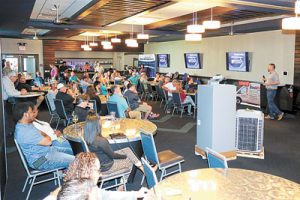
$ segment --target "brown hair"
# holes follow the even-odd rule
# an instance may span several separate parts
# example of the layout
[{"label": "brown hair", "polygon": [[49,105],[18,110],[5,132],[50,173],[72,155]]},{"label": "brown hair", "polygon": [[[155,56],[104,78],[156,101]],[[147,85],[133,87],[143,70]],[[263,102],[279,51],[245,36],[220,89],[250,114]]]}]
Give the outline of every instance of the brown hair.
[{"label": "brown hair", "polygon": [[91,99],[93,97],[96,96],[96,92],[95,88],[91,85],[90,84],[87,88],[86,93]]},{"label": "brown hair", "polygon": [[[90,179],[92,174],[92,170],[95,170],[95,164],[98,159],[97,155],[94,153],[88,152],[82,153],[84,152],[77,154],[75,159],[69,166],[68,170],[64,179],[65,182],[76,179]],[[96,169],[99,170],[101,169]]]}]

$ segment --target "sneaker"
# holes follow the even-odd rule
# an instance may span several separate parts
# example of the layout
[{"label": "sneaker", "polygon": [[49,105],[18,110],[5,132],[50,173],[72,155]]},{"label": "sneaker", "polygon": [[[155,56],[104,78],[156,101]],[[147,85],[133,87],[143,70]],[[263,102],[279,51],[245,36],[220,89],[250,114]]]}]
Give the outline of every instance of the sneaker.
[{"label": "sneaker", "polygon": [[194,114],[193,113],[191,112],[186,115],[190,116]]},{"label": "sneaker", "polygon": [[282,120],[283,116],[284,118],[284,112],[283,111],[280,115],[279,114],[277,119],[278,121]]},{"label": "sneaker", "polygon": [[265,116],[265,119],[269,119],[274,120],[274,117],[272,117],[269,115]]}]

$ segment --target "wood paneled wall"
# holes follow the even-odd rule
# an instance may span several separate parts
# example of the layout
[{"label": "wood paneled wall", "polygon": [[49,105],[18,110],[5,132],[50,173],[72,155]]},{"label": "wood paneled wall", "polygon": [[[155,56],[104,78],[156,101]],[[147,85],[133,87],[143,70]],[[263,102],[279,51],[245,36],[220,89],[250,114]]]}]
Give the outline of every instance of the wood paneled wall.
[{"label": "wood paneled wall", "polygon": [[[44,69],[49,69],[49,64],[56,62],[55,61],[55,51],[81,51],[83,50],[79,47],[85,42],[81,41],[61,40],[43,40],[43,45]],[[92,47],[93,51],[97,51],[116,52],[144,52],[144,44],[139,44],[139,48],[129,48],[124,44],[126,43],[122,43],[120,44],[113,44],[113,49],[111,50],[104,50],[100,44],[99,45],[98,47]]]},{"label": "wood paneled wall", "polygon": [[300,31],[297,31],[296,34],[295,51],[294,69],[294,85],[298,88],[300,88]]}]

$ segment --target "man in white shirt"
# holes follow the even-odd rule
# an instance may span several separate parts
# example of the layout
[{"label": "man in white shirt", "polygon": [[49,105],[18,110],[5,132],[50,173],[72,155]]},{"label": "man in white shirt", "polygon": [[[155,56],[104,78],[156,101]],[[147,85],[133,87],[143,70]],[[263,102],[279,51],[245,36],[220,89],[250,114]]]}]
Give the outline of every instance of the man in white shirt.
[{"label": "man in white shirt", "polygon": [[168,96],[167,109],[167,113],[168,113],[172,112],[170,111],[171,107],[173,104],[173,100],[172,93],[176,91],[176,88],[177,80],[173,80],[172,82],[166,83],[166,84],[162,86],[162,90],[163,89],[168,92]]},{"label": "man in white shirt", "polygon": [[23,89],[20,91],[16,90],[15,87],[14,82],[18,79],[17,74],[15,71],[8,71],[3,78],[3,87],[2,85],[3,92],[3,96],[5,111],[5,130],[6,134],[10,134],[11,135],[13,131],[15,126],[14,121],[12,115],[12,103],[14,103],[14,99],[13,98],[14,96],[23,95],[27,93],[28,92],[24,89]]}]

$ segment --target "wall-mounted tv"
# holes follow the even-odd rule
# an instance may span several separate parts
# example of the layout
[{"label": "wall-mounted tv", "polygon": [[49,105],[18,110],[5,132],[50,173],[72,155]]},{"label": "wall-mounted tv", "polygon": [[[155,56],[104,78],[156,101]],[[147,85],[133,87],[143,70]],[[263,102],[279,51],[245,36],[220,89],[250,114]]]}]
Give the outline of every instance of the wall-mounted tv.
[{"label": "wall-mounted tv", "polygon": [[170,55],[168,54],[157,54],[157,59],[158,67],[161,68],[166,68],[170,67]]},{"label": "wall-mounted tv", "polygon": [[201,69],[201,66],[200,53],[186,53],[184,54],[185,62],[185,67],[188,69]]},{"label": "wall-mounted tv", "polygon": [[248,72],[250,71],[250,67],[249,52],[227,52],[226,55],[226,69],[229,71]]}]

